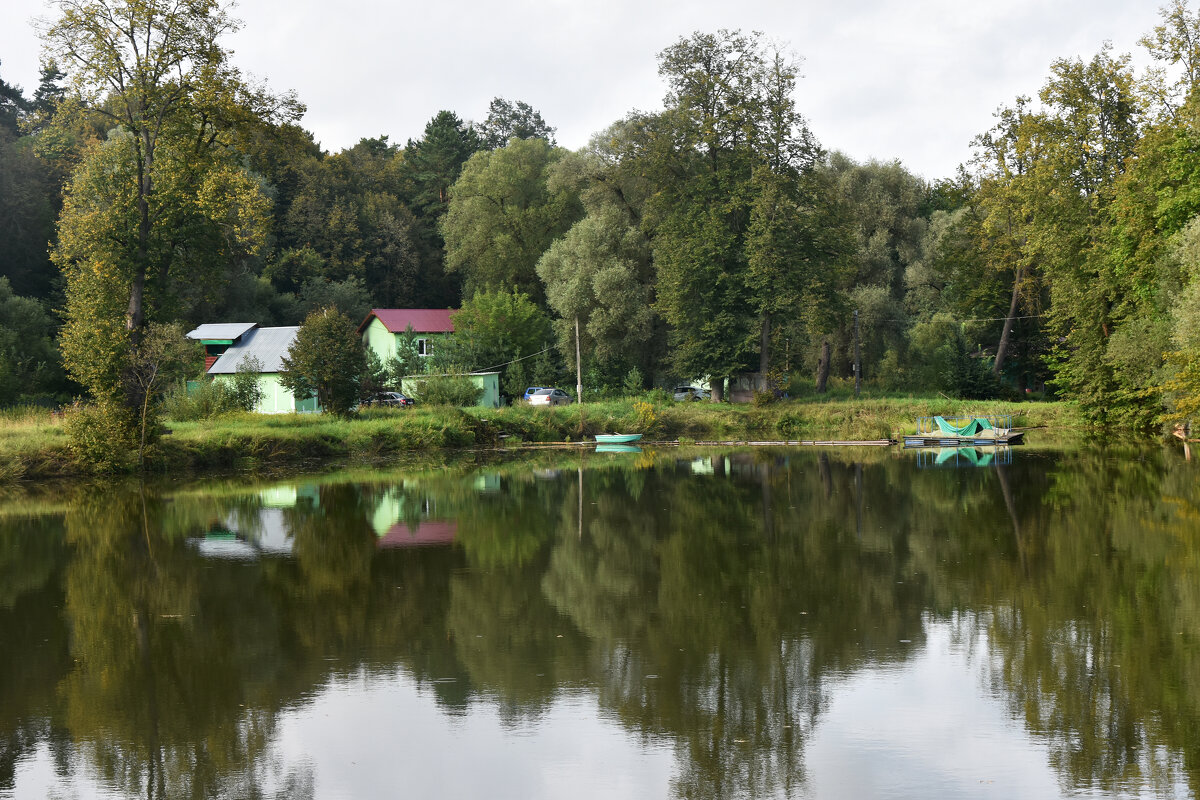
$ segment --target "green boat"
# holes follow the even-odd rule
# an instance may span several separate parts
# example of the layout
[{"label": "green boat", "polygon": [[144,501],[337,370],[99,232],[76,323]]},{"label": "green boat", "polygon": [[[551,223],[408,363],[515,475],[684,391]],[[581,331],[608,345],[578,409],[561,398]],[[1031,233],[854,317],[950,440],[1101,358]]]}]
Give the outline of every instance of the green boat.
[{"label": "green boat", "polygon": [[599,434],[595,436],[597,444],[626,444],[640,440],[643,435],[639,433],[633,434]]}]

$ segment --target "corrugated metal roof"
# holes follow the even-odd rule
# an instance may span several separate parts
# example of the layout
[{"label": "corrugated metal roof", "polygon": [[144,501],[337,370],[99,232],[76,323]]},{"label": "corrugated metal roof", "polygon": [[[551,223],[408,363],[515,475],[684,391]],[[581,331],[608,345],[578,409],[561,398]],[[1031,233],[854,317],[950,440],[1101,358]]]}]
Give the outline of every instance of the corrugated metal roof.
[{"label": "corrugated metal roof", "polygon": [[282,368],[282,358],[286,356],[300,326],[256,328],[245,334],[240,341],[229,347],[209,369],[208,374],[233,374],[244,357],[256,358],[262,365],[262,373],[278,373]]},{"label": "corrugated metal roof", "polygon": [[257,327],[257,323],[207,323],[186,334],[187,338],[197,340],[230,340],[235,341],[249,330]]},{"label": "corrugated metal roof", "polygon": [[360,333],[366,328],[372,316],[377,317],[389,332],[402,334],[410,325],[415,333],[451,333],[455,330],[449,315],[455,311],[450,309],[372,309],[359,328]]}]

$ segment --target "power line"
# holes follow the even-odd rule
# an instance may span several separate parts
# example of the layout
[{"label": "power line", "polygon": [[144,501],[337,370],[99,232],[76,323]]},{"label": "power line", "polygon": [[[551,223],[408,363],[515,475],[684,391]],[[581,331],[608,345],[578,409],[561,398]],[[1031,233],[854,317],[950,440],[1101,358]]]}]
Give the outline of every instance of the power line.
[{"label": "power line", "polygon": [[535,357],[551,350],[553,346],[549,346],[538,352],[525,356],[497,365],[480,370],[482,372],[490,371],[498,369],[526,359]]},{"label": "power line", "polygon": [[493,366],[466,373],[443,373],[439,374],[425,373],[404,376],[412,379],[438,377],[461,377],[481,373],[490,372],[526,359],[535,357],[547,352],[553,348],[553,346],[549,346],[535,353]]}]

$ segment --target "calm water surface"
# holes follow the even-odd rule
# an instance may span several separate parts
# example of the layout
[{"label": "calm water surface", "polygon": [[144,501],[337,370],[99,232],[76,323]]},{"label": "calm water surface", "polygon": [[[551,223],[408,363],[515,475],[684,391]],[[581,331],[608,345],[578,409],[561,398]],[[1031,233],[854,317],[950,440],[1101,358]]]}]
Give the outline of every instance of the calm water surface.
[{"label": "calm water surface", "polygon": [[479,464],[415,465],[268,481],[249,476],[195,484],[10,490],[0,498],[0,797],[7,798],[664,798],[1195,797],[1200,784],[1200,473],[1174,449],[1132,448],[937,454],[884,450],[660,451],[539,455]]}]

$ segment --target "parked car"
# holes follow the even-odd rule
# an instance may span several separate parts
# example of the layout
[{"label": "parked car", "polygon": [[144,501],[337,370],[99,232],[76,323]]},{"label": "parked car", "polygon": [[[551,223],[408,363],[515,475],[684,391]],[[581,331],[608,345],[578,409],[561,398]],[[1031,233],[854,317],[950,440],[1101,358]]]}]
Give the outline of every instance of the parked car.
[{"label": "parked car", "polygon": [[570,404],[572,400],[571,396],[559,389],[555,388],[539,388],[530,396],[529,401],[531,405],[546,405],[553,406]]},{"label": "parked car", "polygon": [[524,393],[523,398],[527,403],[531,398],[534,393],[546,387],[531,386],[526,389]]},{"label": "parked car", "polygon": [[693,401],[706,400],[710,398],[710,394],[706,391],[696,387],[688,386],[678,386],[674,388],[673,399],[676,401]]},{"label": "parked car", "polygon": [[379,393],[372,398],[367,405],[376,405],[396,407],[401,407],[412,406],[416,403],[413,399],[401,393],[388,391]]}]

